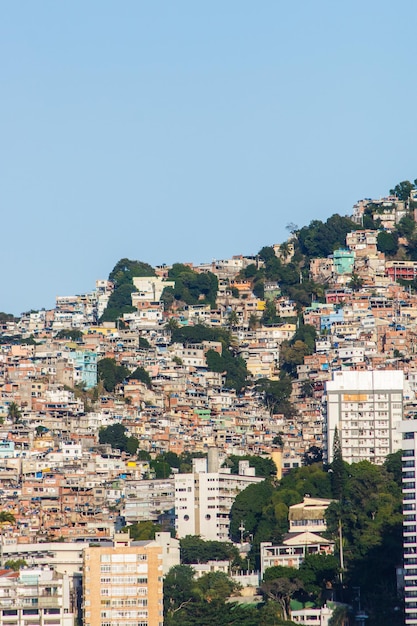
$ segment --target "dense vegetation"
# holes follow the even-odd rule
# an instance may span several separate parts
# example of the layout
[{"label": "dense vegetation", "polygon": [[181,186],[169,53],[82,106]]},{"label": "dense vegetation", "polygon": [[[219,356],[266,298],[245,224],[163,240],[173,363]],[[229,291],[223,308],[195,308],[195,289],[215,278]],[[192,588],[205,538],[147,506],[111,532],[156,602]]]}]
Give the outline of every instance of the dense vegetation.
[{"label": "dense vegetation", "polygon": [[164,581],[164,623],[168,626],[238,626],[285,626],[293,623],[280,619],[279,614],[279,606],[273,603],[257,607],[242,605],[227,601],[230,595],[237,591],[237,585],[224,572],[211,572],[204,575],[196,581],[193,570],[189,565],[180,565],[171,569]]},{"label": "dense vegetation", "polygon": [[133,283],[133,278],[138,277],[155,276],[155,270],[149,264],[139,261],[134,261],[124,258],[117,263],[109,275],[109,280],[114,283],[114,290],[109,299],[108,304],[101,318],[101,322],[108,321],[115,321],[123,316],[123,314],[135,311],[135,309],[132,305],[131,294],[136,290]]},{"label": "dense vegetation", "polygon": [[232,567],[235,565],[242,566],[237,548],[231,542],[215,541],[206,541],[197,536],[186,536],[180,540],[181,559],[181,563],[186,564],[206,563],[210,561],[228,560],[232,562]]},{"label": "dense vegetation", "polygon": [[217,276],[210,272],[201,273],[197,272],[187,265],[179,263],[174,263],[168,274],[169,279],[175,281],[175,287],[165,287],[162,299],[167,309],[175,302],[181,302],[189,305],[204,304],[208,304],[213,308],[215,307],[218,288],[218,281]]},{"label": "dense vegetation", "polygon": [[[402,503],[401,480],[401,452],[389,455],[383,467],[366,462],[349,465],[344,462],[340,454],[336,454],[330,471],[325,471],[320,463],[292,470],[278,484],[272,479],[250,486],[237,496],[232,508],[230,532],[233,541],[240,541],[242,521],[244,528],[244,536],[253,538],[251,558],[254,565],[259,565],[259,544],[263,541],[282,542],[283,535],[288,531],[288,507],[299,502],[306,495],[336,499],[327,510],[328,537],[336,541],[338,556],[340,527],[343,538],[344,566],[342,588],[337,577],[340,567],[334,568],[335,563],[322,558],[313,566],[318,570],[322,567],[328,569],[327,577],[322,578],[322,585],[317,587],[318,578],[312,583],[315,590],[307,585],[308,579],[303,578],[303,571],[287,568],[268,573],[265,582],[283,578],[288,580],[285,584],[281,581],[275,585],[275,592],[268,588],[269,598],[284,586],[291,588],[291,597],[304,601],[308,598],[318,600],[330,584],[341,600],[352,601],[352,589],[358,585],[361,589],[363,604],[369,615],[369,626],[382,623],[401,624],[400,600],[397,596],[395,567],[402,562]],[[275,601],[281,602],[276,594]]]},{"label": "dense vegetation", "polygon": [[313,220],[310,225],[302,228],[297,232],[297,240],[301,252],[309,260],[313,258],[326,257],[333,253],[334,250],[341,247],[345,247],[346,243],[346,235],[350,232],[359,228],[359,226],[347,217],[343,217],[335,213],[323,223],[319,220]]},{"label": "dense vegetation", "polygon": [[122,382],[130,375],[130,371],[125,367],[117,364],[115,359],[106,357],[98,361],[97,368],[98,379],[103,383],[104,389],[108,392],[114,392],[116,386]]},{"label": "dense vegetation", "polygon": [[171,338],[172,343],[194,344],[206,341],[216,341],[222,343],[222,355],[214,350],[208,350],[206,354],[207,366],[209,370],[225,374],[225,387],[234,389],[239,392],[245,386],[249,373],[247,369],[245,360],[237,354],[232,342],[232,337],[230,333],[223,329],[215,329],[200,324],[192,326],[173,328]]},{"label": "dense vegetation", "polygon": [[275,464],[270,457],[264,457],[252,455],[237,456],[231,455],[224,461],[223,467],[230,468],[231,474],[238,474],[239,466],[239,461],[248,460],[250,467],[255,468],[255,475],[261,477],[268,477],[276,475],[276,468]]},{"label": "dense vegetation", "polygon": [[103,427],[99,430],[99,444],[110,444],[113,449],[117,449],[123,452],[126,452],[130,454],[135,454],[140,443],[136,437],[126,435],[127,429],[121,424],[116,424]]}]

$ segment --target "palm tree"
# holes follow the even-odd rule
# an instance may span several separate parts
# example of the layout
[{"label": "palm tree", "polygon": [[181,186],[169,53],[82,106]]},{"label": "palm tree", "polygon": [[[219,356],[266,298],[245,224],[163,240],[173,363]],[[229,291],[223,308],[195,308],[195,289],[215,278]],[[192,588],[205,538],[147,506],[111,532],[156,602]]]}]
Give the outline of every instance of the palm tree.
[{"label": "palm tree", "polygon": [[258,327],[259,323],[259,319],[258,316],[252,313],[249,318],[248,323],[248,325],[250,330],[254,330]]},{"label": "palm tree", "polygon": [[349,613],[349,607],[345,605],[341,605],[336,607],[331,617],[329,622],[329,626],[344,626],[347,622],[348,617]]},{"label": "palm tree", "polygon": [[21,417],[21,411],[17,403],[13,402],[9,405],[8,410],[8,418],[12,420],[14,423],[18,423],[20,421]]},{"label": "palm tree", "polygon": [[228,316],[228,326],[231,328],[237,326],[239,321],[239,317],[236,311],[235,310],[231,310]]},{"label": "palm tree", "polygon": [[15,524],[16,522],[15,516],[11,513],[6,511],[1,511],[0,514],[0,525],[7,524]]}]

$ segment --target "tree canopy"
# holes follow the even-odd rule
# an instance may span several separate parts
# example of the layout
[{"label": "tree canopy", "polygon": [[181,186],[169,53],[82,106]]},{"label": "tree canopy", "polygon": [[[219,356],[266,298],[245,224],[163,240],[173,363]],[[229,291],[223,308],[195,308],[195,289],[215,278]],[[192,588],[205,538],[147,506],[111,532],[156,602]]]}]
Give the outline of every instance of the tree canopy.
[{"label": "tree canopy", "polygon": [[132,304],[131,294],[136,290],[133,283],[133,278],[138,277],[155,276],[155,271],[153,267],[144,262],[122,258],[114,267],[109,275],[109,279],[114,285],[114,290],[110,296],[107,306],[101,318],[101,322],[108,321],[115,321],[126,313],[136,311]]},{"label": "tree canopy", "polygon": [[211,272],[207,272],[201,273],[194,270],[187,265],[179,263],[175,263],[169,271],[168,275],[170,279],[175,281],[175,287],[172,292],[168,290],[165,295],[165,300],[170,292],[174,299],[190,305],[197,304],[209,304],[214,308],[215,306],[218,288],[218,280],[216,275]]},{"label": "tree canopy", "polygon": [[237,584],[222,572],[210,572],[195,580],[192,568],[187,565],[180,565],[172,568],[164,579],[164,623],[168,626],[230,626],[234,625],[245,626],[290,626],[292,622],[285,621],[281,618],[279,605],[272,603],[265,605],[251,606],[241,605],[229,600],[229,596],[239,590]]},{"label": "tree canopy", "polygon": [[184,564],[206,563],[209,561],[228,560],[230,561],[239,560],[239,554],[237,549],[231,542],[207,541],[200,538],[202,537],[189,535],[180,539],[181,561]]},{"label": "tree canopy", "polygon": [[99,432],[99,442],[102,444],[110,444],[112,448],[132,454],[135,454],[139,446],[139,442],[137,438],[132,436],[128,437],[126,434],[127,430],[122,424],[117,423],[100,429]]},{"label": "tree canopy", "polygon": [[133,284],[133,278],[138,277],[155,276],[155,271],[153,267],[147,263],[142,261],[132,260],[125,258],[123,258],[116,263],[109,275],[109,280],[114,283],[116,289],[125,284]]},{"label": "tree canopy", "polygon": [[346,243],[346,235],[352,231],[358,229],[358,225],[348,218],[334,214],[323,223],[319,220],[313,220],[310,225],[302,228],[297,232],[297,237],[301,252],[309,258],[326,257],[333,253],[334,250],[340,247],[344,247]]},{"label": "tree canopy", "polygon": [[249,461],[249,465],[255,469],[255,475],[261,477],[267,478],[276,474],[276,466],[270,457],[263,457],[255,455],[247,455],[241,456],[231,455],[224,461],[223,467],[229,467],[232,474],[238,474],[239,468],[239,462],[245,460]]},{"label": "tree canopy", "polygon": [[104,389],[110,393],[114,391],[117,385],[130,376],[130,371],[125,367],[121,365],[118,365],[115,359],[106,357],[98,361],[97,368],[98,379],[103,382]]},{"label": "tree canopy", "polygon": [[137,380],[143,382],[149,389],[152,385],[151,380],[149,374],[146,369],[141,366],[138,366],[134,371],[133,373],[129,375],[129,380]]}]

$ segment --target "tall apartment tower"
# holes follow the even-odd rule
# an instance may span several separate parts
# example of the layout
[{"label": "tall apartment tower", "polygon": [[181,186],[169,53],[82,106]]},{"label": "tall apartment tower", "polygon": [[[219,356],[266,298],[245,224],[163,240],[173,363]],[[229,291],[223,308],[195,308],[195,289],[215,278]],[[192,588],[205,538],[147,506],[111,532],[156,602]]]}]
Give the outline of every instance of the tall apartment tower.
[{"label": "tall apartment tower", "polygon": [[376,464],[382,464],[387,455],[401,449],[401,434],[399,429],[403,414],[404,375],[402,371],[390,370],[377,370],[373,371],[337,371],[333,373],[333,380],[326,382],[324,429],[323,436],[325,460],[330,463],[333,459],[333,449],[335,429],[337,426],[342,451],[343,459],[349,463],[354,463],[366,460]]},{"label": "tall apartment tower", "polygon": [[402,475],[403,489],[403,536],[404,576],[405,625],[417,626],[417,547],[416,524],[416,507],[417,503],[416,492],[417,441],[417,420],[406,420],[401,423],[402,439],[402,459],[403,471]]},{"label": "tall apartment tower", "polygon": [[163,626],[163,562],[162,547],[155,541],[136,542],[132,545],[127,534],[116,534],[113,546],[90,547],[85,549],[83,555],[83,626]]},{"label": "tall apartment tower", "polygon": [[175,475],[175,508],[177,537],[181,538],[187,535],[199,535],[206,540],[229,541],[230,511],[237,494],[251,484],[262,482],[264,478],[255,476],[255,470],[249,466],[249,461],[245,460],[239,462],[239,474],[232,474],[228,468],[219,468],[219,459],[216,451],[209,450],[208,459],[202,458],[193,459],[193,473]]}]

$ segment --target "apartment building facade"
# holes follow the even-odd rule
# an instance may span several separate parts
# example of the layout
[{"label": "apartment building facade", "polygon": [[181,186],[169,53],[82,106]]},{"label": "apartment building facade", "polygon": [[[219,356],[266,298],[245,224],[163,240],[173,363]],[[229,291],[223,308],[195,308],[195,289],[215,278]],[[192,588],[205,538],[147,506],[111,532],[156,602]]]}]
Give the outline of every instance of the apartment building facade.
[{"label": "apartment building facade", "polygon": [[175,479],[175,507],[177,536],[181,538],[187,535],[199,535],[206,540],[229,541],[230,511],[237,494],[251,484],[262,482],[263,478],[255,476],[254,469],[249,467],[249,461],[239,461],[239,474],[232,474],[225,468],[220,469],[215,465],[204,459],[193,459],[193,472],[189,474],[176,474]]},{"label": "apartment building facade", "polygon": [[324,457],[327,462],[332,462],[335,431],[337,427],[343,458],[348,464],[367,460],[376,464],[382,464],[388,454],[395,452],[401,448],[401,434],[399,428],[403,413],[404,376],[403,371],[391,370],[376,370],[372,371],[335,371],[331,381],[327,381],[325,386],[323,439],[324,447]]},{"label": "apartment building facade", "polygon": [[128,535],[116,534],[113,546],[91,547],[85,549],[83,556],[83,626],[163,626],[163,548],[155,541],[148,541],[131,543]]},{"label": "apartment building facade", "polygon": [[46,567],[22,569],[19,573],[8,570],[2,570],[0,574],[0,626],[74,626],[74,615],[72,611],[72,602],[69,577],[65,574],[59,574],[51,569]]},{"label": "apartment building facade", "polygon": [[405,625],[417,626],[417,546],[416,523],[416,513],[417,503],[415,478],[416,474],[417,460],[417,420],[405,420],[401,423],[402,441],[402,467],[403,505],[403,558],[405,614]]}]

